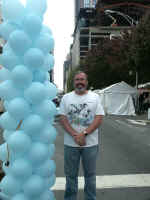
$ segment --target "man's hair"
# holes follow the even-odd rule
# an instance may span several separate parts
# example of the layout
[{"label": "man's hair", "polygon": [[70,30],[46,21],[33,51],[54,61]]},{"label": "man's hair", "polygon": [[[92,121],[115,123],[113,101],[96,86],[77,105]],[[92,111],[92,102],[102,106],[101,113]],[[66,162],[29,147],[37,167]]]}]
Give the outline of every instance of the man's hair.
[{"label": "man's hair", "polygon": [[74,75],[74,79],[75,77],[75,76],[82,73],[85,74],[86,78],[87,81],[88,79],[88,75],[83,71],[79,71],[81,70],[77,71],[76,71]]}]

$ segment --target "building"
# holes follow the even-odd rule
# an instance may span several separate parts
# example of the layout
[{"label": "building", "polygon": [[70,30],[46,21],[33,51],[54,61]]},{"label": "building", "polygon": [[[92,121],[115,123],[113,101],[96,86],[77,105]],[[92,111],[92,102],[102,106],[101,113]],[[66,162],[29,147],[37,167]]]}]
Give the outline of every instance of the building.
[{"label": "building", "polygon": [[78,18],[79,12],[80,14],[80,9],[85,8],[95,8],[96,6],[97,0],[74,0],[74,3],[75,7],[74,5],[75,9],[75,25],[76,23]]},{"label": "building", "polygon": [[91,1],[82,1],[84,0],[76,1],[75,6],[75,27],[73,35],[74,38],[71,51],[71,63],[70,65],[72,69],[76,68],[85,57],[90,49],[97,45],[98,41],[104,38],[112,39],[116,37],[121,37],[122,31],[126,30],[130,30],[132,26],[136,26],[141,18],[150,8],[150,1],[144,0],[105,0]]}]

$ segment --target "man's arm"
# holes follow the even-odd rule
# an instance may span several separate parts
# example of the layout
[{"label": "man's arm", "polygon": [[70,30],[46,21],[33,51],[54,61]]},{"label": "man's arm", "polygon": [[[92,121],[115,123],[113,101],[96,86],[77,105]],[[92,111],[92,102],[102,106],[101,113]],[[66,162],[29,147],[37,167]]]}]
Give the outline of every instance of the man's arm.
[{"label": "man's arm", "polygon": [[66,116],[65,115],[61,115],[60,118],[60,122],[63,127],[72,137],[76,135],[77,135],[77,131],[74,130],[70,124]]},{"label": "man's arm", "polygon": [[90,134],[94,131],[101,125],[103,116],[101,115],[96,115],[92,123],[90,124],[88,128],[86,128],[87,135],[88,134]]},{"label": "man's arm", "polygon": [[85,145],[85,138],[81,137],[78,137],[79,133],[75,130],[73,129],[68,120],[66,116],[65,115],[61,115],[60,118],[60,122],[64,129],[72,136],[74,140],[78,145],[83,146]]},{"label": "man's arm", "polygon": [[85,136],[84,132],[85,130],[86,131],[87,135],[94,133],[92,132],[94,131],[99,127],[102,122],[102,115],[96,115],[93,121],[89,126],[89,127],[85,129],[84,131],[77,135],[75,137],[76,141],[78,141],[78,143],[80,146],[84,146],[86,144],[85,141]]}]

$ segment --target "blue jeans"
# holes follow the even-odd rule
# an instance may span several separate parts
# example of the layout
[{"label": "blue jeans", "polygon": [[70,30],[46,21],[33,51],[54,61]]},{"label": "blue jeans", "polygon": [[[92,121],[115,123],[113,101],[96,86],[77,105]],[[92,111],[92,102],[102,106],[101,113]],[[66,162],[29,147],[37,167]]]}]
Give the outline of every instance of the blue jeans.
[{"label": "blue jeans", "polygon": [[78,175],[79,169],[80,159],[82,160],[82,164],[83,168],[85,184],[84,187],[84,199],[87,200],[96,200],[96,163],[98,151],[98,145],[90,147],[72,147],[64,145],[64,170],[66,177],[66,187],[64,196],[64,200],[77,200],[78,184]]}]

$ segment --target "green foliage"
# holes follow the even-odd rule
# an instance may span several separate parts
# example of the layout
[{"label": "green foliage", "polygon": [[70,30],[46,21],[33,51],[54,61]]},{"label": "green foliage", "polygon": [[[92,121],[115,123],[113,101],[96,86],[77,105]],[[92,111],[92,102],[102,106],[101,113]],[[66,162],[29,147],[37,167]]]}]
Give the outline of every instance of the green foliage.
[{"label": "green foliage", "polygon": [[89,83],[89,87],[94,87],[94,89],[102,88],[117,82],[124,81],[131,85],[135,86],[136,82],[136,71],[139,75],[139,83],[150,82],[150,61],[149,57],[150,53],[150,13],[147,13],[136,27],[134,27],[129,31],[123,32],[121,38],[111,40],[107,39],[104,39],[99,42],[96,47],[90,51],[85,59],[81,64],[81,69],[88,74]]}]

